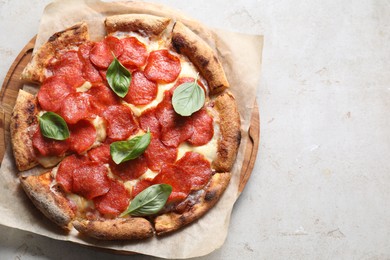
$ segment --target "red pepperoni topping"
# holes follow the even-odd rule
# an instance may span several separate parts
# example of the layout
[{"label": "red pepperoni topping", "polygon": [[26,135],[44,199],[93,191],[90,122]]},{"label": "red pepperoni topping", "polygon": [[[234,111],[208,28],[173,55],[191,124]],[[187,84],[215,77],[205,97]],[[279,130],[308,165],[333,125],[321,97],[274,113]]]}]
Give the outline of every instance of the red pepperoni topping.
[{"label": "red pepperoni topping", "polygon": [[110,180],[110,189],[105,195],[95,198],[94,201],[96,209],[103,215],[110,215],[117,216],[121,213],[126,210],[129,204],[130,200],[130,194],[126,189],[123,184],[115,180]]},{"label": "red pepperoni topping", "polygon": [[103,164],[95,162],[88,162],[80,165],[75,169],[73,171],[73,175],[72,192],[76,194],[80,195],[88,199],[92,199],[105,194],[109,191],[110,187],[110,181],[107,175],[108,174],[108,170]]},{"label": "red pepperoni topping", "polygon": [[128,93],[124,98],[125,101],[132,104],[137,105],[144,105],[148,104],[156,98],[157,94],[157,84],[154,82],[147,79],[142,71],[136,71],[132,74],[132,78]]},{"label": "red pepperoni topping", "polygon": [[167,147],[158,139],[153,136],[152,137],[151,141],[148,147],[145,151],[144,154],[147,160],[147,164],[150,169],[154,171],[159,171],[164,164],[171,163],[175,162],[177,157],[177,148]]},{"label": "red pepperoni topping", "polygon": [[59,183],[65,192],[71,192],[73,183],[73,170],[74,170],[79,167],[79,165],[83,163],[86,159],[83,157],[79,157],[75,155],[71,155],[71,156],[65,158],[59,165],[58,170],[56,175],[56,179],[57,183]]},{"label": "red pepperoni topping", "polygon": [[206,160],[204,156],[194,152],[186,152],[184,156],[178,160],[175,164],[176,165],[183,170],[186,174],[185,178],[191,186],[191,190],[198,190],[202,188],[208,182],[212,175],[212,172],[210,162]]},{"label": "red pepperoni topping", "polygon": [[173,164],[168,164],[163,167],[158,175],[154,178],[153,183],[158,184],[168,184],[172,186],[172,192],[168,198],[168,202],[176,202],[184,200],[188,195],[191,189],[190,183],[186,179],[186,173],[179,167]]},{"label": "red pepperoni topping", "polygon": [[192,136],[186,141],[195,146],[199,146],[207,144],[212,138],[214,134],[213,124],[213,120],[211,116],[209,115],[205,109],[202,109],[195,113],[191,116],[191,123],[193,126],[193,131],[194,129]]},{"label": "red pepperoni topping", "polygon": [[143,180],[138,181],[136,185],[134,186],[132,191],[131,196],[132,199],[138,195],[141,192],[153,184],[154,183],[150,180],[146,179],[141,179]]},{"label": "red pepperoni topping", "polygon": [[115,37],[111,36],[107,36],[103,41],[99,42],[97,42],[91,50],[90,57],[91,62],[95,65],[100,68],[106,68],[110,65],[114,58],[112,54],[113,53],[117,58],[121,55],[123,50],[122,45],[120,40]]},{"label": "red pepperoni topping", "polygon": [[94,102],[96,106],[103,106],[103,107],[115,104],[119,104],[120,100],[116,94],[107,86],[103,83],[97,83],[92,86],[86,93],[87,93],[95,97]]},{"label": "red pepperoni topping", "polygon": [[117,165],[114,162],[110,164],[111,169],[113,173],[119,177],[124,181],[133,180],[138,178],[147,171],[147,163],[145,157],[142,155],[134,159],[124,162]]},{"label": "red pepperoni topping", "polygon": [[75,92],[73,88],[70,85],[66,84],[65,79],[61,76],[53,76],[46,79],[41,86],[37,96],[39,104],[43,110],[57,112],[59,109],[65,97],[71,93]]},{"label": "red pepperoni topping", "polygon": [[147,60],[147,64],[145,68],[145,76],[150,80],[160,83],[171,83],[177,78],[180,73],[181,69],[180,59],[174,55],[170,54],[168,50],[158,50],[150,53],[150,54]]},{"label": "red pepperoni topping", "polygon": [[133,37],[129,37],[121,39],[121,41],[123,48],[123,52],[119,59],[119,60],[124,66],[129,67],[142,67],[146,62],[148,55],[148,53],[145,45],[138,40],[137,38]]},{"label": "red pepperoni topping", "polygon": [[83,77],[82,72],[83,64],[78,55],[77,51],[71,50],[61,54],[57,59],[51,60],[49,65],[48,70],[52,72],[53,75],[62,76],[66,78],[67,83],[74,87],[82,85],[86,81]]},{"label": "red pepperoni topping", "polygon": [[179,118],[181,119],[176,121],[174,126],[172,127],[163,128],[161,133],[161,137],[160,138],[163,144],[169,147],[177,147],[183,142],[184,142],[190,138],[193,134],[193,127],[192,125],[188,123],[188,119]]},{"label": "red pepperoni topping", "polygon": [[159,138],[160,137],[161,127],[157,118],[156,117],[155,113],[155,109],[149,109],[147,110],[146,110],[140,115],[139,120],[140,126],[144,131],[148,131],[148,130],[152,133],[155,138]]},{"label": "red pepperoni topping", "polygon": [[193,127],[190,123],[190,118],[181,116],[174,111],[171,101],[171,96],[170,92],[165,92],[165,95],[163,101],[159,103],[156,109],[156,116],[159,122],[162,127],[161,136],[161,141],[167,146],[172,147],[176,147],[191,137],[193,133]]},{"label": "red pepperoni topping", "polygon": [[63,156],[67,150],[68,150],[69,146],[68,140],[63,140],[61,141],[48,138],[45,137],[41,134],[39,126],[38,129],[34,134],[32,140],[33,146],[40,155],[47,156]]},{"label": "red pepperoni topping", "polygon": [[111,162],[110,150],[110,146],[107,144],[103,144],[99,146],[88,151],[88,156],[91,161],[100,162],[104,164],[107,163]]},{"label": "red pepperoni topping", "polygon": [[89,121],[85,120],[80,120],[77,124],[71,125],[69,125],[70,133],[69,141],[70,145],[70,150],[80,154],[85,151],[92,146],[95,141],[96,137],[96,130],[93,124]]},{"label": "red pepperoni topping", "polygon": [[92,116],[94,111],[91,101],[94,99],[90,94],[78,92],[68,95],[62,104],[59,112],[66,122],[70,124],[75,124],[80,120],[88,118]]},{"label": "red pepperoni topping", "polygon": [[135,134],[138,130],[138,125],[133,116],[131,109],[126,106],[122,105],[115,105],[109,107],[105,112],[104,110],[103,116],[107,122],[107,136],[112,140],[122,140],[127,139],[130,135]]},{"label": "red pepperoni topping", "polygon": [[78,54],[80,58],[83,63],[83,68],[82,70],[83,76],[87,81],[92,82],[97,82],[102,81],[102,77],[100,75],[98,70],[94,67],[89,58],[90,56],[91,49],[93,48],[94,44],[93,42],[88,42],[79,46],[78,53]]}]

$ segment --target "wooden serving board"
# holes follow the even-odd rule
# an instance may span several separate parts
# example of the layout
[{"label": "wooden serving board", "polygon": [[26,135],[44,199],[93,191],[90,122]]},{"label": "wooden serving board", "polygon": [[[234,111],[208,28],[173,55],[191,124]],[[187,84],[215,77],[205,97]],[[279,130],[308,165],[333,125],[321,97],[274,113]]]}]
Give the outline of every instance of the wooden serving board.
[{"label": "wooden serving board", "polygon": [[[6,150],[6,140],[9,140],[10,136],[9,131],[10,119],[13,108],[15,104],[19,89],[23,88],[24,83],[20,78],[22,71],[29,61],[30,61],[35,43],[36,37],[33,37],[21,51],[12,64],[4,80],[0,94],[0,162],[2,160]],[[259,112],[257,102],[255,102],[251,117],[251,123],[248,135],[247,145],[243,164],[240,175],[239,193],[241,193],[245,186],[252,172],[255,162],[259,145],[260,126],[259,119]]]}]

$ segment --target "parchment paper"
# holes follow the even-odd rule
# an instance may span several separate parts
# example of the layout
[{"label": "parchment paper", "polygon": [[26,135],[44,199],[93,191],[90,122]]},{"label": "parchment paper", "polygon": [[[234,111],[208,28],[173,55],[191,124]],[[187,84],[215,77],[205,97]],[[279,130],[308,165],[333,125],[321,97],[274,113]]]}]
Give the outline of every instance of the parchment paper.
[{"label": "parchment paper", "polygon": [[[106,34],[103,25],[104,18],[109,15],[128,13],[146,13],[163,16],[168,16],[182,21],[195,31],[213,47],[218,53],[231,86],[231,90],[236,97],[242,121],[242,140],[237,160],[233,168],[231,182],[217,205],[198,221],[172,234],[165,237],[133,242],[123,241],[107,242],[82,237],[74,230],[69,234],[64,233],[57,227],[45,218],[30,202],[20,187],[17,177],[17,173],[9,143],[1,167],[0,184],[2,188],[0,192],[0,224],[46,236],[54,239],[71,241],[77,243],[129,252],[134,252],[166,258],[185,258],[201,256],[207,254],[220,247],[226,238],[232,209],[235,202],[239,195],[238,186],[250,121],[250,117],[256,95],[256,89],[259,83],[261,62],[262,44],[262,37],[258,35],[247,35],[216,30],[210,30],[199,23],[178,12],[161,5],[139,2],[127,2],[107,3],[94,0],[87,0],[81,1],[73,0],[63,1],[54,1],[46,7],[43,14],[35,47],[35,50],[54,33],[83,20],[87,22],[92,40],[99,40]],[[33,171],[43,171],[39,167]]]}]

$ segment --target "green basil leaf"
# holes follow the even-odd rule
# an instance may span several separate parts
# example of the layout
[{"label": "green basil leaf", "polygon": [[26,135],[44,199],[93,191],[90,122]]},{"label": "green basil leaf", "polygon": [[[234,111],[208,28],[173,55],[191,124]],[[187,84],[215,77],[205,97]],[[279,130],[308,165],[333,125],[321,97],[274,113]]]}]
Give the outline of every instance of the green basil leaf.
[{"label": "green basil leaf", "polygon": [[54,139],[57,140],[64,140],[68,138],[70,134],[69,131],[68,127],[65,121],[62,117],[57,114],[53,112],[47,112],[40,116],[39,118],[39,122],[40,128],[42,135],[48,138]]},{"label": "green basil leaf", "polygon": [[113,160],[116,164],[119,164],[126,161],[134,159],[141,155],[146,149],[150,143],[151,139],[151,135],[149,130],[146,134],[132,138],[132,139],[124,141],[119,141],[111,143],[110,148],[110,153]]},{"label": "green basil leaf", "polygon": [[135,197],[130,204],[127,210],[120,215],[121,217],[129,214],[133,216],[143,216],[152,215],[158,213],[165,205],[168,198],[172,191],[172,186],[167,184],[157,184],[151,186],[144,190]]},{"label": "green basil leaf", "polygon": [[203,107],[205,100],[205,94],[203,89],[197,83],[197,79],[195,79],[194,82],[190,82],[184,83],[178,86],[174,91],[172,99],[172,104],[175,112],[183,116],[189,116]]},{"label": "green basil leaf", "polygon": [[114,59],[107,69],[106,77],[109,85],[110,87],[118,96],[123,98],[127,95],[128,91],[131,81],[131,75],[129,71],[120,63],[116,57],[114,57]]}]

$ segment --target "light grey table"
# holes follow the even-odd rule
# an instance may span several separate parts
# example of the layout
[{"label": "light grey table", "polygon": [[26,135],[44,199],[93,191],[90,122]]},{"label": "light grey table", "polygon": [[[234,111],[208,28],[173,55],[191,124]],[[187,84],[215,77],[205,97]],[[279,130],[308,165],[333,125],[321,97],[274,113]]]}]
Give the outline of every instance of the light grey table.
[{"label": "light grey table", "polygon": [[[390,3],[386,1],[344,1],[295,1],[281,0],[211,1],[203,0],[193,1],[156,1],[167,4],[188,14],[209,26],[237,32],[265,35],[263,55],[262,80],[257,93],[261,116],[261,143],[257,161],[248,185],[235,205],[231,220],[228,238],[222,248],[200,259],[384,259],[390,258],[390,119],[388,115],[390,108]],[[36,235],[0,226],[0,259],[150,259],[146,256],[131,257],[108,254],[70,243],[57,241]],[[0,0],[0,81],[2,82],[9,67],[18,53],[37,31],[40,17],[44,7],[49,1],[34,0],[22,1]]]}]

